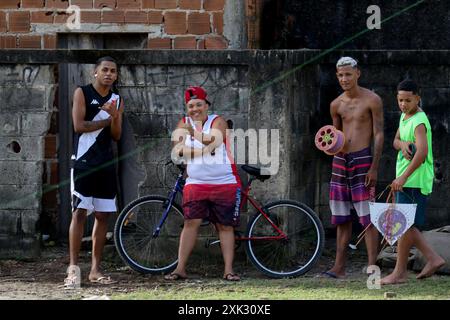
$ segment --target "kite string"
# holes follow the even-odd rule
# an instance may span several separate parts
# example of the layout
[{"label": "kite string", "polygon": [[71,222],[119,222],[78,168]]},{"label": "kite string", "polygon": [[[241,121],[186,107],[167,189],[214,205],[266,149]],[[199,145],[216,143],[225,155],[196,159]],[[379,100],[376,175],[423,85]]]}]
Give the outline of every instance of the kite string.
[{"label": "kite string", "polygon": [[[365,228],[358,236],[357,239],[359,239],[355,245],[356,246],[360,243],[368,229],[372,224],[371,221]],[[379,199],[384,193],[384,192],[390,188],[390,186],[389,184],[386,188],[377,195],[374,196],[373,194],[370,195],[371,201],[372,199],[375,203],[375,200]]]},{"label": "kite string", "polygon": [[385,231],[386,229],[385,235],[386,241],[388,241],[392,240],[393,215],[395,204],[395,197],[394,192],[391,187],[391,189],[387,198],[386,203],[390,203],[390,204],[385,216]]}]

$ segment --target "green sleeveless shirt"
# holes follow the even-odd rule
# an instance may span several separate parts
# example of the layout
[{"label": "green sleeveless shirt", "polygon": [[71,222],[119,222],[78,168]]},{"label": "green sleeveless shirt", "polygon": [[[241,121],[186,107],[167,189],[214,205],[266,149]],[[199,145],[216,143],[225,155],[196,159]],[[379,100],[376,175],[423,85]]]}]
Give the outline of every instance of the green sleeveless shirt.
[{"label": "green sleeveless shirt", "polygon": [[[420,111],[404,121],[405,115],[403,112],[400,119],[399,127],[400,141],[409,141],[416,142],[414,133],[415,129],[418,125],[423,124],[426,128],[426,133],[428,148],[428,153],[423,163],[410,175],[405,184],[404,187],[416,188],[420,188],[422,194],[427,195],[431,193],[434,179],[434,172],[432,148],[432,135],[430,123],[426,115],[423,111]],[[411,161],[404,158],[401,150],[399,150],[396,165],[396,177],[398,177],[404,173]]]}]

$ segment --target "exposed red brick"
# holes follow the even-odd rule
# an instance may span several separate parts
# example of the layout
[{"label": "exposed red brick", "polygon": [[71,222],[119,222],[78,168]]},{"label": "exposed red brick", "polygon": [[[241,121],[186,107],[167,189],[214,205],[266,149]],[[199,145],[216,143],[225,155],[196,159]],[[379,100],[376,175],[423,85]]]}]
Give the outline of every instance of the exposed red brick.
[{"label": "exposed red brick", "polygon": [[213,28],[212,32],[218,34],[222,35],[223,33],[223,13],[221,12],[215,12],[212,14],[213,18]]},{"label": "exposed red brick", "polygon": [[9,36],[0,36],[0,49],[7,49],[16,48],[16,36],[11,36],[7,35]]},{"label": "exposed red brick", "polygon": [[124,11],[120,10],[104,10],[102,16],[102,23],[108,23],[123,24],[124,22]]},{"label": "exposed red brick", "polygon": [[198,13],[194,12],[196,13],[190,13],[188,16],[188,33],[193,34],[207,34],[211,32],[210,20],[210,16],[209,13]]},{"label": "exposed red brick", "polygon": [[101,23],[101,11],[81,11],[81,14],[80,19],[81,23]]},{"label": "exposed red brick", "polygon": [[102,8],[106,7],[114,9],[116,6],[116,0],[94,0],[94,8]]},{"label": "exposed red brick", "polygon": [[155,0],[155,8],[160,9],[173,9],[177,8],[177,0]]},{"label": "exposed red brick", "polygon": [[44,42],[44,49],[56,49],[57,45],[57,35],[47,34],[43,36]]},{"label": "exposed red brick", "polygon": [[163,23],[163,18],[162,11],[152,11],[148,12],[148,23],[151,24],[159,24]]},{"label": "exposed red brick", "polygon": [[186,12],[166,12],[164,15],[164,22],[165,32],[168,34],[185,34],[187,30],[186,16]]},{"label": "exposed red brick", "polygon": [[195,37],[178,37],[174,39],[174,49],[196,49],[197,43]]},{"label": "exposed red brick", "polygon": [[6,32],[7,30],[6,13],[7,12],[0,11],[0,32]]},{"label": "exposed red brick", "polygon": [[148,40],[148,48],[151,49],[171,49],[171,39],[169,38],[154,38]]},{"label": "exposed red brick", "polygon": [[53,23],[54,16],[54,12],[52,11],[32,11],[31,14],[31,23]]},{"label": "exposed red brick", "polygon": [[228,48],[228,43],[223,37],[215,36],[209,36],[205,38],[205,49],[224,49]]},{"label": "exposed red brick", "polygon": [[205,40],[201,39],[202,40],[198,40],[197,43],[197,49],[205,49]]},{"label": "exposed red brick", "polygon": [[22,0],[21,8],[43,8],[45,4],[45,0]]},{"label": "exposed red brick", "polygon": [[21,11],[19,12],[9,12],[9,26],[8,30],[11,32],[29,32],[30,30],[30,12],[28,11]]},{"label": "exposed red brick", "polygon": [[140,11],[126,11],[125,14],[125,23],[145,24],[149,23],[148,22],[148,15],[146,12]]},{"label": "exposed red brick", "polygon": [[223,10],[224,8],[224,4],[225,0],[204,0],[203,7],[205,10],[210,11],[216,11]]},{"label": "exposed red brick", "polygon": [[69,1],[67,0],[46,0],[46,7],[49,8],[53,8],[64,9],[69,7]]},{"label": "exposed red brick", "polygon": [[82,9],[92,9],[93,7],[93,0],[72,0],[71,3],[72,5],[76,5]]},{"label": "exposed red brick", "polygon": [[46,135],[45,138],[45,158],[47,159],[51,159],[56,157],[57,155],[56,136],[54,135]]},{"label": "exposed red brick", "polygon": [[56,162],[51,162],[50,165],[50,184],[57,184],[59,180],[58,173],[58,163]]},{"label": "exposed red brick", "polygon": [[17,47],[20,48],[31,48],[40,49],[41,47],[41,36],[37,35],[19,35],[18,38],[18,43]]},{"label": "exposed red brick", "polygon": [[146,9],[149,8],[155,8],[155,0],[142,0],[142,8]]},{"label": "exposed red brick", "polygon": [[63,23],[67,23],[69,18],[71,15],[72,14],[68,14],[64,11],[58,11],[55,16],[54,19],[54,23],[63,24]]},{"label": "exposed red brick", "polygon": [[201,10],[201,0],[180,0],[179,3],[180,10],[181,9]]},{"label": "exposed red brick", "polygon": [[117,0],[117,8],[122,9],[140,9],[142,4],[141,0]]},{"label": "exposed red brick", "polygon": [[20,6],[20,0],[1,0],[0,3],[0,8],[10,9],[19,8]]}]

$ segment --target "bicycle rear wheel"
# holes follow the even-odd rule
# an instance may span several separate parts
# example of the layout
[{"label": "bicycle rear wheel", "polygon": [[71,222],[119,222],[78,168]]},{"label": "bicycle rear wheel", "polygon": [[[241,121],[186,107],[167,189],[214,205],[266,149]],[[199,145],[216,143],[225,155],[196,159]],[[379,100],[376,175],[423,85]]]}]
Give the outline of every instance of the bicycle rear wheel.
[{"label": "bicycle rear wheel", "polygon": [[[247,240],[245,248],[248,256],[257,269],[272,278],[282,278],[299,276],[309,271],[317,261],[322,252],[324,244],[324,230],[321,222],[313,210],[302,203],[288,200],[283,200],[268,204],[263,209],[273,223],[287,235],[287,239],[269,239],[265,240],[259,239]],[[261,213],[257,213],[250,221],[247,228],[247,237],[251,238],[256,237],[273,237],[278,235],[278,233]]]},{"label": "bicycle rear wheel", "polygon": [[141,273],[158,274],[162,274],[170,272],[176,267],[178,260],[178,253],[179,239],[183,226],[184,222],[182,210],[177,204],[173,204],[163,225],[158,235],[154,237],[154,233],[163,215],[168,200],[164,197],[150,195],[135,200],[125,207],[120,214],[116,222],[114,230],[114,239],[117,250],[123,261],[133,269]]}]

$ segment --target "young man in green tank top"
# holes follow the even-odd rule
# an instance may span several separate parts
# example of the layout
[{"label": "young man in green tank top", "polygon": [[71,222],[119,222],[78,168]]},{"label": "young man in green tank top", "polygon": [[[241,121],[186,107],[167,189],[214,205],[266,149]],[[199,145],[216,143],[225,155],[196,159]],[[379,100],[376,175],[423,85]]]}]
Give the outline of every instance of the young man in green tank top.
[{"label": "young man in green tank top", "polygon": [[410,80],[404,80],[397,86],[397,101],[402,112],[398,129],[393,144],[394,148],[399,151],[396,164],[396,179],[392,182],[391,187],[396,193],[396,203],[417,203],[416,215],[414,223],[398,241],[396,266],[392,273],[381,279],[381,284],[393,284],[406,282],[408,278],[407,267],[409,252],[413,246],[420,250],[427,260],[427,264],[416,278],[421,279],[431,276],[441,267],[445,264],[445,260],[436,253],[428,244],[418,228],[425,223],[425,209],[427,197],[431,193],[434,176],[431,127],[427,116],[419,106],[420,98],[417,84]]}]

